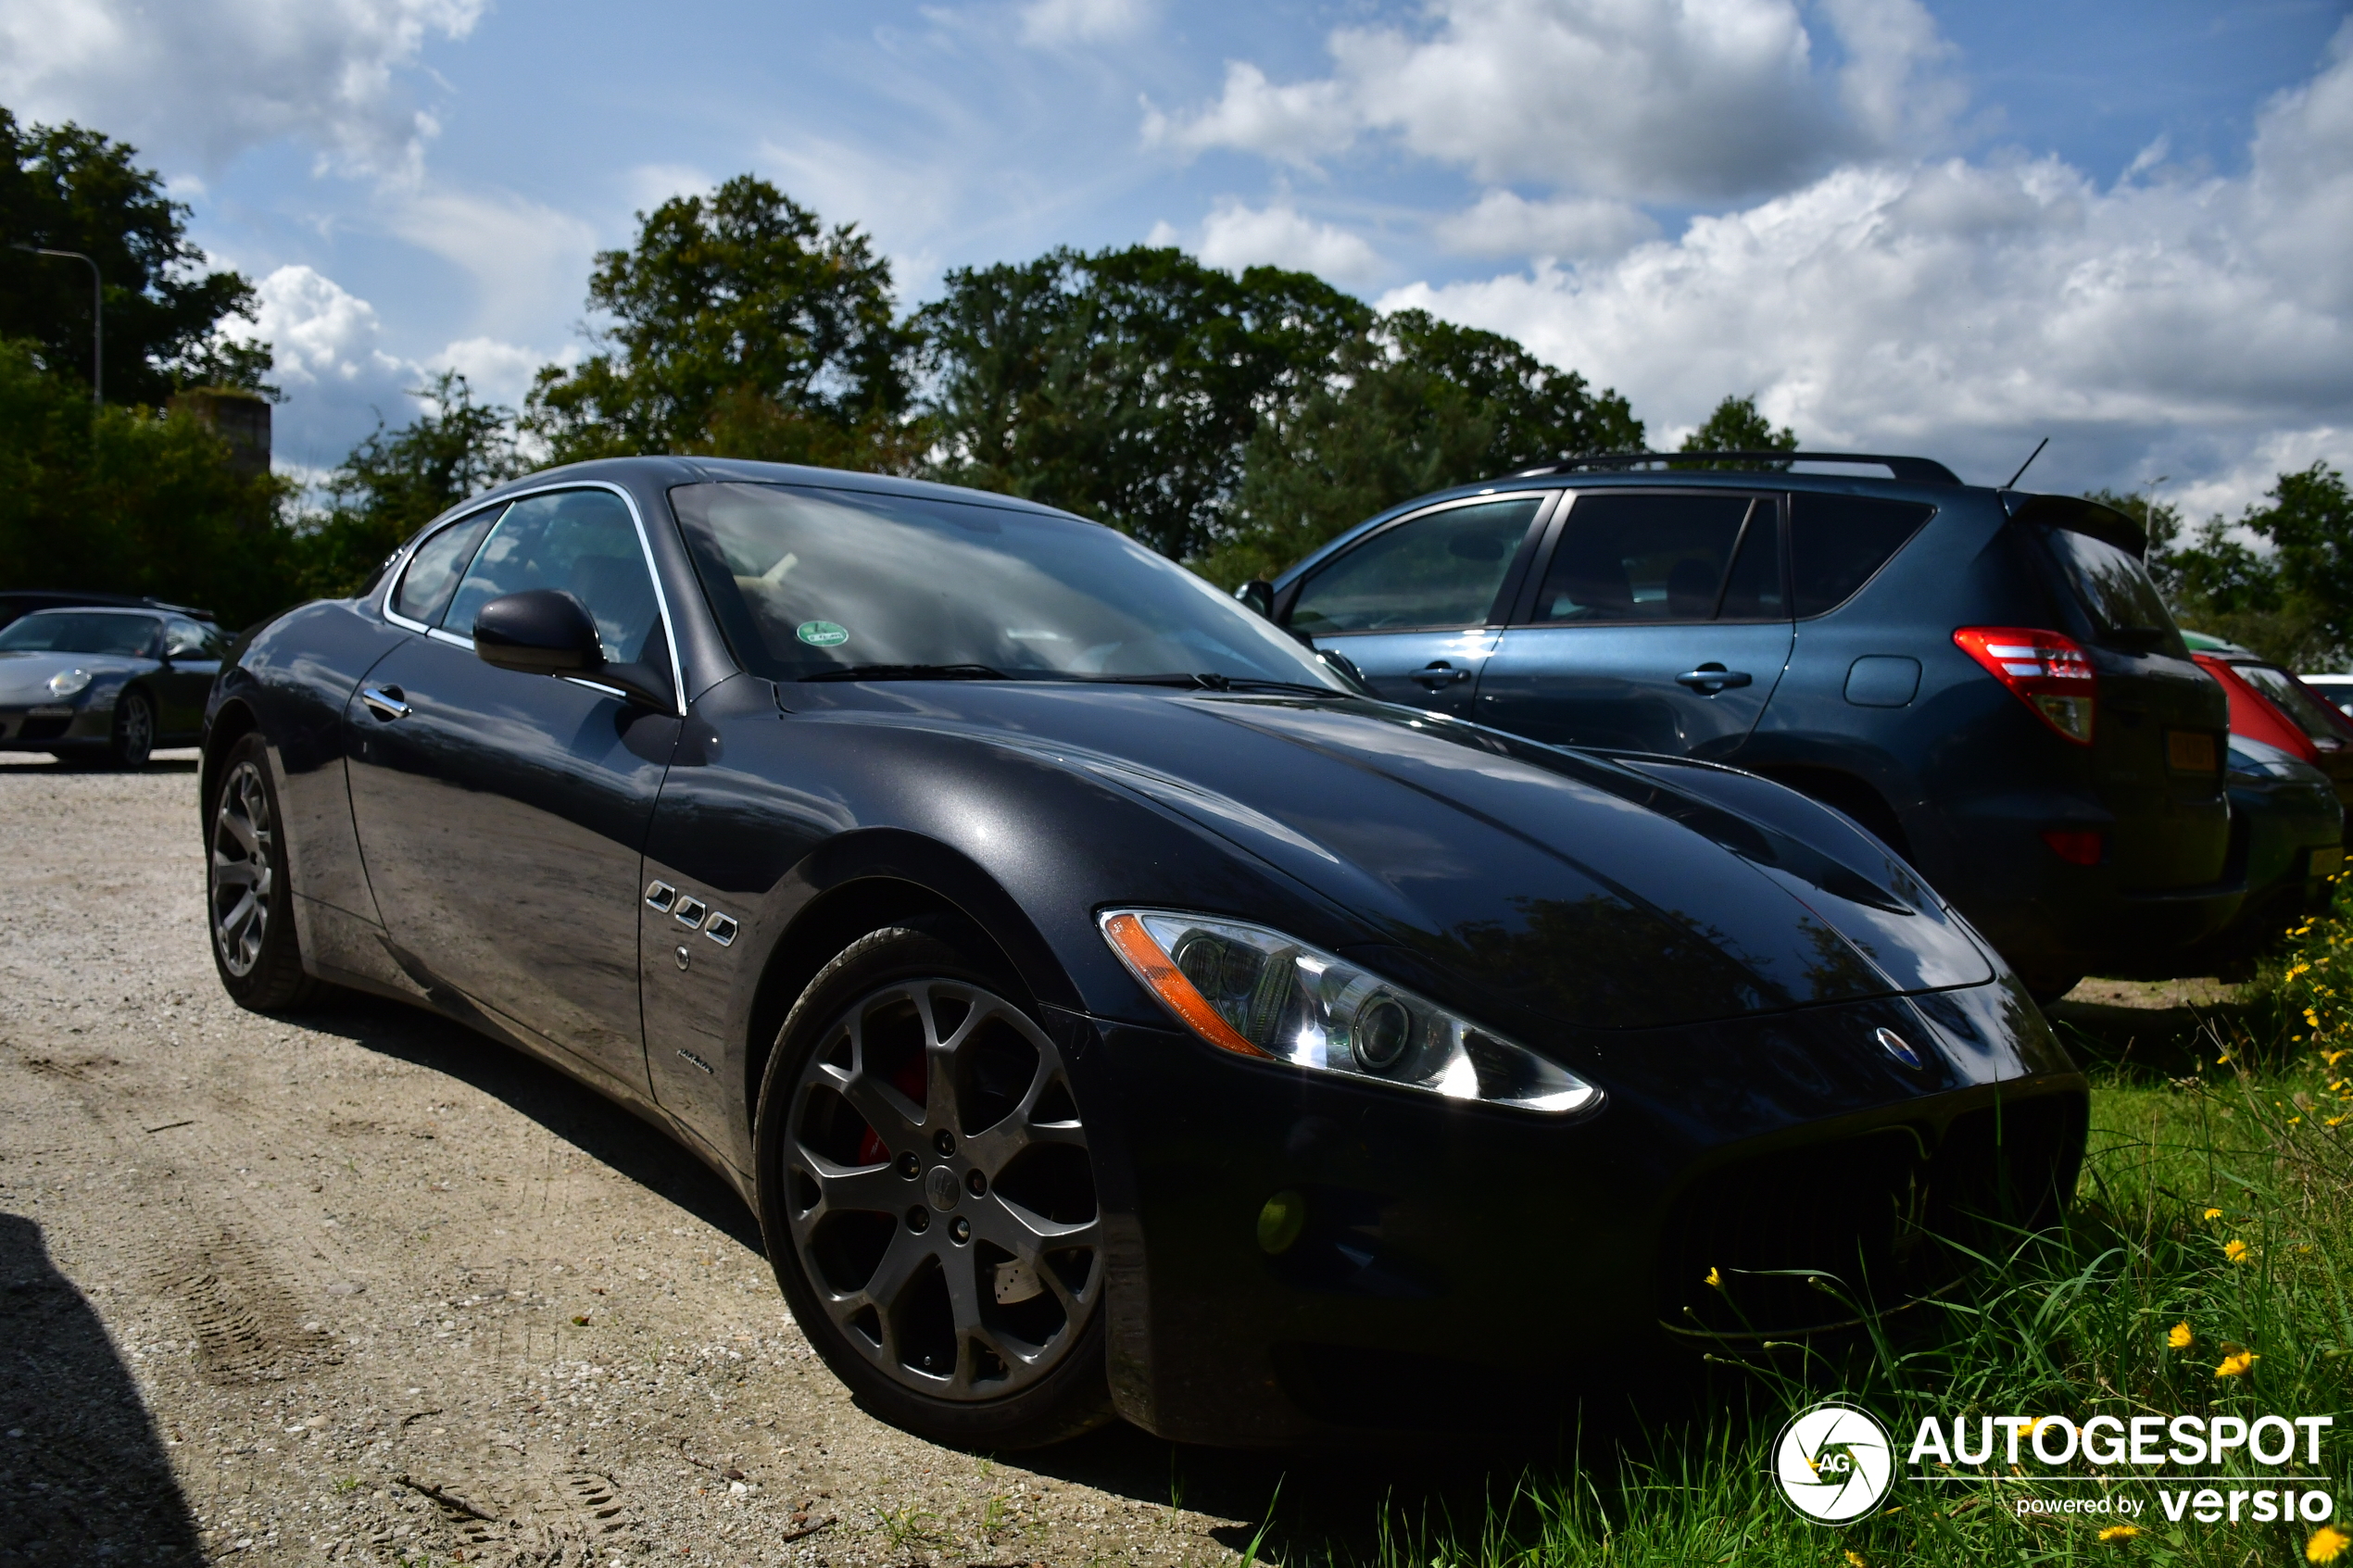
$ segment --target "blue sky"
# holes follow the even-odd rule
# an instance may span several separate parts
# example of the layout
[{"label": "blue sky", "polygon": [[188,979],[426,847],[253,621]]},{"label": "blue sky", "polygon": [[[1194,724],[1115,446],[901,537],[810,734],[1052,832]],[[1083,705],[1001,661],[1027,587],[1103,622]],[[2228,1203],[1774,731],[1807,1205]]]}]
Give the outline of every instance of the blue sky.
[{"label": "blue sky", "polygon": [[829,6],[685,0],[662,6],[479,0],[0,0],[0,102],[31,119],[76,119],[133,142],[192,207],[199,243],[263,287],[257,323],[282,358],[281,463],[328,467],[433,368],[453,365],[513,401],[538,363],[579,351],[591,255],[628,240],[636,210],[748,169],[877,237],[912,305],[951,267],[1156,238],[1225,264],[1302,265],[1379,303],[1417,305],[1505,332],[1629,395],[1657,439],[1670,442],[1727,392],[1750,393],[1811,444],[1931,452],[1976,478],[1999,478],[2045,433],[2045,483],[2164,487],[2195,514],[2243,506],[2283,467],[2353,458],[2353,46],[2346,4],[2029,4],[2022,0],[1469,0],[1213,6],[1136,0]]}]

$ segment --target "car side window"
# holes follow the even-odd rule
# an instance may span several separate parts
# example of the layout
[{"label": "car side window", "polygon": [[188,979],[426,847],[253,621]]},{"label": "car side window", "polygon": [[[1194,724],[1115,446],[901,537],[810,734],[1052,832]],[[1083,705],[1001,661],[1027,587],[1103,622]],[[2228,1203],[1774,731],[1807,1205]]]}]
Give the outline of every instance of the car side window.
[{"label": "car side window", "polygon": [[1487,621],[1515,555],[1548,495],[1529,492],[1477,504],[1440,508],[1384,529],[1313,573],[1288,615],[1291,630],[1311,634],[1478,625]]},{"label": "car side window", "polygon": [[1772,499],[1726,492],[1698,493],[1584,493],[1577,495],[1562,526],[1529,618],[1537,623],[1609,623],[1709,621],[1721,613],[1738,620],[1780,616],[1781,602],[1777,510]]},{"label": "car side window", "polygon": [[461,520],[433,535],[418,546],[395,592],[390,608],[397,614],[427,626],[437,624],[456,588],[459,579],[501,508],[494,507]]},{"label": "car side window", "polygon": [[596,621],[606,660],[619,664],[661,660],[655,648],[660,622],[658,600],[632,515],[619,496],[606,490],[559,491],[517,501],[505,511],[467,570],[443,621],[449,630],[470,636],[475,616],[490,599],[527,590],[552,589],[572,593]]},{"label": "car side window", "polygon": [[1823,613],[1844,602],[1886,564],[1934,513],[1934,508],[1924,504],[1846,495],[1799,492],[1792,496],[1791,564],[1796,616],[1803,618]]},{"label": "car side window", "polygon": [[218,653],[211,646],[204,628],[191,621],[174,617],[167,620],[165,632],[164,657],[170,659],[196,659],[218,658]]}]

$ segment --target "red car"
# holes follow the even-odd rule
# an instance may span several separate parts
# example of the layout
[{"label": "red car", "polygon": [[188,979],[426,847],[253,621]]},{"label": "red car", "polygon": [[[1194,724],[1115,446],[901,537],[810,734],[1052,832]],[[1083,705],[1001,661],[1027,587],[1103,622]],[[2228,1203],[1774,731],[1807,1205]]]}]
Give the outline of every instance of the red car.
[{"label": "red car", "polygon": [[2183,632],[2192,658],[2222,685],[2230,699],[2230,732],[2284,750],[2324,772],[2334,783],[2340,803],[2353,809],[2353,719],[2292,672],[2239,646],[2202,633]]}]

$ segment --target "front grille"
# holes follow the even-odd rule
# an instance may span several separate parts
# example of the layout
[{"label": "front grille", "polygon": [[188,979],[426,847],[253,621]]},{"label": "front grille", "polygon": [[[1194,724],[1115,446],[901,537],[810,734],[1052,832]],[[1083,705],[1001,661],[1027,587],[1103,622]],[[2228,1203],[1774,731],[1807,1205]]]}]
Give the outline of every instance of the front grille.
[{"label": "front grille", "polygon": [[2086,1106],[2081,1096],[2050,1096],[1965,1113],[1931,1147],[1932,1130],[1902,1125],[1839,1142],[1785,1150],[1718,1168],[1687,1189],[1676,1205],[1661,1248],[1659,1296],[1665,1325],[1680,1333],[1739,1337],[1805,1334],[1852,1322],[1867,1308],[1883,1311],[1951,1285],[1974,1253],[1999,1253],[2027,1232],[2054,1223],[2073,1184],[2083,1144]]},{"label": "front grille", "polygon": [[33,717],[25,720],[16,738],[28,741],[55,739],[63,735],[71,721],[70,716]]}]

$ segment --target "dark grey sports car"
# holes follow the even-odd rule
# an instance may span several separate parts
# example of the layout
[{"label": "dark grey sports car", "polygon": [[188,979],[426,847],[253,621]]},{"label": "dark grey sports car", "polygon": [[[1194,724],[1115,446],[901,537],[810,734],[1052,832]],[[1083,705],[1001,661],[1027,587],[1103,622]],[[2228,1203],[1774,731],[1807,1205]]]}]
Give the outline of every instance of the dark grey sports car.
[{"label": "dark grey sports car", "polygon": [[634,458],[563,468],[502,487],[434,522],[363,595],[296,608],[254,633],[214,689],[202,782],[213,943],[224,986],[247,1007],[292,1007],[329,982],[405,999],[535,1054],[621,1101],[703,1157],[756,1209],[782,1291],[816,1349],[873,1411],[938,1439],[999,1448],[1057,1440],[1113,1414],[1190,1442],[1273,1442],[1441,1423],[1550,1408],[1534,1388],[1645,1345],[1800,1333],[1853,1313],[1806,1273],[1890,1303],[1950,1277],[1937,1237],[2047,1220],[2073,1186],[2086,1086],[2001,961],[1881,843],[1804,796],[1719,765],[1549,747],[1369,696],[1338,667],[1193,576],[1105,527],[1013,498],[863,475],[719,460]]},{"label": "dark grey sports car", "polygon": [[220,628],[176,612],[85,606],[34,610],[0,628],[0,749],[108,759],[119,767],[141,768],[156,746],[194,745],[201,736],[205,703],[226,646]]}]

